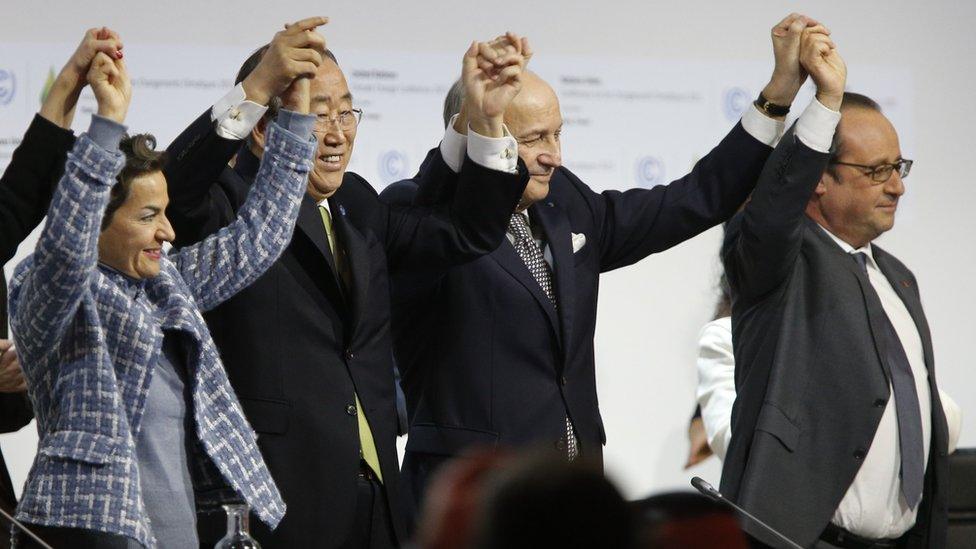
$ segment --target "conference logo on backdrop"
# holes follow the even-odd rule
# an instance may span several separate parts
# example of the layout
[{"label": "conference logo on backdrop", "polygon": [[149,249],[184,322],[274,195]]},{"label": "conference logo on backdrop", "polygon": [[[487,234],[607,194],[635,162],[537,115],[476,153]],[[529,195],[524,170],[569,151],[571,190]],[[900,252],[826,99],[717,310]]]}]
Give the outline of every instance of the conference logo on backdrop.
[{"label": "conference logo on backdrop", "polygon": [[638,159],[636,166],[636,185],[643,188],[650,188],[664,183],[665,173],[665,167],[663,161],[657,157],[649,156],[645,156]]},{"label": "conference logo on backdrop", "polygon": [[736,121],[742,116],[746,109],[752,102],[752,95],[745,89],[738,87],[733,87],[726,90],[724,94],[723,109],[725,115],[729,121]]},{"label": "conference logo on backdrop", "polygon": [[390,150],[381,154],[379,158],[378,169],[382,181],[386,183],[391,183],[408,177],[407,157],[403,152],[395,150]]},{"label": "conference logo on backdrop", "polygon": [[0,69],[0,106],[4,106],[10,103],[16,95],[16,75],[11,71],[4,69]]}]

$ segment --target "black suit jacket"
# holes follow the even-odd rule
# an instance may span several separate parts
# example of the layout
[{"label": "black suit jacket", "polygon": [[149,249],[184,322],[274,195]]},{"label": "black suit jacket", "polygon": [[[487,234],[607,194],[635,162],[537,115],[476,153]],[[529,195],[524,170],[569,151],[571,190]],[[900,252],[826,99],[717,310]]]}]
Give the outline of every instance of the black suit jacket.
[{"label": "black suit jacket", "polygon": [[[36,114],[22,141],[15,151],[0,181],[0,268],[13,257],[21,241],[28,236],[46,215],[54,187],[59,180],[64,167],[67,153],[74,143],[73,133],[50,122]],[[33,420],[33,413],[25,392],[13,394],[0,394],[0,432],[10,432],[18,430]],[[0,506],[11,514],[16,504],[13,488],[3,458],[0,453]],[[7,307],[6,284],[0,269],[0,337],[7,338]],[[7,543],[6,536],[0,535],[0,547]]]},{"label": "black suit jacket", "polygon": [[[373,188],[358,175],[347,172],[340,188],[329,200],[339,245],[347,251],[353,286],[344,290],[333,273],[333,260],[317,204],[308,196],[304,197],[293,239],[281,258],[251,286],[205,316],[249,421],[258,433],[261,450],[288,507],[284,520],[273,533],[259,526],[256,537],[266,547],[327,547],[345,540],[355,518],[360,445],[353,396],[359,395],[374,436],[394,525],[401,543],[406,541],[398,491],[399,468],[395,444],[397,431],[390,324],[390,271],[434,273],[492,251],[502,241],[509,216],[528,179],[523,169],[515,175],[492,171],[468,162],[461,173],[462,187],[446,216],[382,204]],[[208,184],[171,186],[170,216],[180,244],[193,242],[234,219],[253,178],[258,160],[245,148],[240,149],[233,169],[228,168]],[[169,148],[176,154],[211,125],[206,113]],[[227,163],[229,155],[202,159],[204,173]],[[240,143],[228,142],[229,152]]]},{"label": "black suit jacket", "polygon": [[[593,343],[600,273],[632,264],[650,254],[668,249],[729,218],[747,197],[772,149],[753,138],[738,124],[722,142],[696,165],[690,174],[664,187],[595,193],[566,168],[557,169],[551,180],[549,196],[528,209],[532,226],[542,229],[553,258],[557,308],[553,306],[507,239],[491,254],[450,270],[444,277],[395,284],[396,350],[411,420],[403,473],[416,501],[420,499],[428,478],[439,462],[475,446],[522,447],[540,445],[563,452],[566,413],[573,419],[583,456],[602,462],[602,447],[606,439],[597,396]],[[416,201],[437,203],[450,197],[452,187],[437,185],[446,166],[435,149],[418,178],[421,187]],[[585,245],[573,252],[573,234],[585,236]]]},{"label": "black suit jacket", "polygon": [[[723,258],[733,297],[733,338],[735,351],[737,396],[733,409],[732,438],[723,467],[721,492],[802,545],[811,546],[825,528],[853,480],[872,442],[891,391],[882,361],[884,309],[859,265],[803,212],[825,168],[829,155],[813,151],[788,132],[766,165],[749,205],[728,226]],[[874,258],[905,304],[915,322],[922,340],[932,400],[932,438],[924,494],[916,526],[911,532],[912,547],[943,547],[946,533],[947,427],[936,384],[931,339],[914,275],[894,257],[873,244]],[[776,542],[751,529],[751,533],[771,544]]]}]

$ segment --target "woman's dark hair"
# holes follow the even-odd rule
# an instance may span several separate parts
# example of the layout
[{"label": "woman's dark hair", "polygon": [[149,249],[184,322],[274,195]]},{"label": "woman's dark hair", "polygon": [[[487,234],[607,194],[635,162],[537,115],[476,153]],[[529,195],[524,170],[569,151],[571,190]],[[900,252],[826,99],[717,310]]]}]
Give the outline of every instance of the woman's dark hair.
[{"label": "woman's dark hair", "polygon": [[129,197],[132,179],[162,170],[167,160],[167,155],[165,151],[156,151],[156,138],[150,134],[139,134],[133,136],[125,135],[119,145],[120,150],[125,154],[126,160],[125,166],[117,177],[117,184],[112,188],[109,201],[101,225],[101,230],[105,230],[110,223],[114,214]]},{"label": "woman's dark hair", "polygon": [[732,312],[731,294],[729,284],[724,270],[719,281],[718,288],[720,293],[718,302],[716,304],[713,316],[713,320],[716,320],[720,318],[731,316]]}]

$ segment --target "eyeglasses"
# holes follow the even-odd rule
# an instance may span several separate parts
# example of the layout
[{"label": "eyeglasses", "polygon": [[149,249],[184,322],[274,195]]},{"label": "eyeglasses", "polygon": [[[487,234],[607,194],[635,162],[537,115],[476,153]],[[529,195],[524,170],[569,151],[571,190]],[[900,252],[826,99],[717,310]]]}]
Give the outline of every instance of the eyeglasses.
[{"label": "eyeglasses", "polygon": [[836,161],[831,161],[830,164],[848,166],[858,168],[863,171],[864,175],[869,176],[874,182],[878,184],[887,182],[896,169],[902,179],[907,178],[913,164],[913,160],[901,159],[893,163],[886,163],[873,166],[851,163]]},{"label": "eyeglasses", "polygon": [[363,111],[360,109],[352,109],[339,112],[336,116],[330,116],[326,114],[318,114],[314,128],[314,133],[324,133],[328,131],[330,125],[335,124],[341,131],[349,131],[357,127],[363,116]]}]

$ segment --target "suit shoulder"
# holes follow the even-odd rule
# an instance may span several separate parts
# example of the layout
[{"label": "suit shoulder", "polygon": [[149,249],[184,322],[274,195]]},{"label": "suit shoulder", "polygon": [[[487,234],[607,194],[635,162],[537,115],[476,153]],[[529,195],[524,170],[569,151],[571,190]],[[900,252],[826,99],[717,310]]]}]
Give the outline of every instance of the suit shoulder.
[{"label": "suit shoulder", "polygon": [[379,195],[380,199],[388,204],[398,206],[412,205],[419,189],[418,183],[413,179],[406,179],[395,182],[386,187]]},{"label": "suit shoulder", "polygon": [[351,186],[349,190],[357,195],[367,196],[377,198],[379,195],[374,187],[363,177],[353,172],[345,172],[343,179],[342,187]]}]

